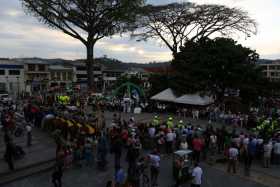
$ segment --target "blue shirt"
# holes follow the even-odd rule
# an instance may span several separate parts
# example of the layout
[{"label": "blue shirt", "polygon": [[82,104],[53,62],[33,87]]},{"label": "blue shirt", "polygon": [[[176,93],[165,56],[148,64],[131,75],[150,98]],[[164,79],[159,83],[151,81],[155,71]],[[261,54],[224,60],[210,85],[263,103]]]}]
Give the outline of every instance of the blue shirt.
[{"label": "blue shirt", "polygon": [[115,177],[115,179],[116,183],[120,184],[124,184],[125,180],[125,174],[123,169],[119,169],[116,174]]}]

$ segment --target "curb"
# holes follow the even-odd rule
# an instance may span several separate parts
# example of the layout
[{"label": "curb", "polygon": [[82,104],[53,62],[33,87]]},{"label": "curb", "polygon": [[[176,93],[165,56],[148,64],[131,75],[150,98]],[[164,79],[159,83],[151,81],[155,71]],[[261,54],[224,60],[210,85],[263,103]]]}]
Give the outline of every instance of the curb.
[{"label": "curb", "polygon": [[52,159],[50,160],[30,165],[26,167],[20,168],[14,171],[0,174],[0,186],[6,184],[31,176],[37,174],[47,171],[48,171],[53,168],[53,167],[55,163],[55,159]]}]

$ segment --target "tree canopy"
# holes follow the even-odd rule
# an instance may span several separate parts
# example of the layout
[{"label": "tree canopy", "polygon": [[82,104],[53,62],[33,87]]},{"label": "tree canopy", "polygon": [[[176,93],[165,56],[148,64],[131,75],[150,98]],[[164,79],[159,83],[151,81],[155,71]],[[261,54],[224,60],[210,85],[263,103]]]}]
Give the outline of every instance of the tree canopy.
[{"label": "tree canopy", "polygon": [[130,23],[135,23],[135,18],[138,8],[142,6],[145,0],[67,0],[21,0],[26,11],[26,12],[39,19],[43,23],[51,27],[59,30],[72,37],[81,41],[86,46],[87,50],[88,83],[91,88],[93,85],[93,68],[94,58],[93,52],[94,46],[98,40],[122,32],[127,31],[130,26]]},{"label": "tree canopy", "polygon": [[138,18],[137,26],[142,28],[131,35],[141,40],[146,40],[152,38],[159,40],[170,49],[173,54],[176,54],[186,41],[195,41],[215,35],[216,36],[219,34],[223,36],[227,34],[227,36],[238,33],[241,33],[248,37],[252,34],[256,34],[256,22],[248,16],[248,13],[240,9],[227,7],[220,5],[209,5],[211,4],[199,5],[187,2],[189,3],[175,3],[158,6],[148,5],[144,7],[142,13]]},{"label": "tree canopy", "polygon": [[261,69],[256,66],[256,62],[260,56],[257,53],[249,48],[244,47],[232,39],[226,38],[207,39],[196,41],[190,41],[186,42],[184,47],[181,48],[181,52],[175,55],[172,65],[175,71],[175,75],[173,76],[172,87],[180,93],[193,92],[205,92],[213,94],[219,98],[223,96],[226,90],[240,90],[240,95],[246,97],[251,97],[254,95],[261,94],[260,89],[266,81],[262,76]]}]

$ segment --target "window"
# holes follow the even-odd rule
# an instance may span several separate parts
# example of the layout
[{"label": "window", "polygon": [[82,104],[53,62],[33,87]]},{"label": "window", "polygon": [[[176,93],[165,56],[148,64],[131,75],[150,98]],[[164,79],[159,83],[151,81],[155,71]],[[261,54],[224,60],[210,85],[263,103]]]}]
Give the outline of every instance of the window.
[{"label": "window", "polygon": [[276,68],[276,66],[272,65],[274,66],[269,66],[270,71],[271,70],[275,70]]},{"label": "window", "polygon": [[94,66],[93,69],[93,71],[101,71],[101,67]]},{"label": "window", "polygon": [[5,75],[5,70],[1,69],[0,71],[0,75]]},{"label": "window", "polygon": [[51,80],[55,80],[55,72],[51,72]]},{"label": "window", "polygon": [[65,81],[67,80],[67,72],[62,72],[62,80]]},{"label": "window", "polygon": [[9,75],[20,75],[20,70],[9,70]]},{"label": "window", "polygon": [[41,71],[45,71],[46,70],[45,65],[38,65],[38,70]]},{"label": "window", "polygon": [[77,66],[77,71],[86,71],[86,67],[84,66]]},{"label": "window", "polygon": [[61,76],[60,72],[56,72],[56,80],[59,81],[61,80]]},{"label": "window", "polygon": [[87,74],[77,74],[77,79],[87,78]]},{"label": "window", "polygon": [[35,71],[35,65],[33,64],[28,64],[28,71]]},{"label": "window", "polygon": [[68,72],[68,79],[66,80],[71,81],[72,81],[73,77],[73,76],[72,72]]}]

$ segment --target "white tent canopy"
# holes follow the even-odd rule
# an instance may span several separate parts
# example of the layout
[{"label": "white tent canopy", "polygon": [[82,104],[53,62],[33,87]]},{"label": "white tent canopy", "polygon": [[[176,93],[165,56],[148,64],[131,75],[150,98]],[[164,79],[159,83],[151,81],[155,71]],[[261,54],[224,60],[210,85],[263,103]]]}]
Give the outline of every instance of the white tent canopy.
[{"label": "white tent canopy", "polygon": [[186,94],[179,97],[176,97],[172,89],[169,88],[151,97],[151,100],[161,101],[170,102],[181,104],[192,105],[205,106],[214,103],[214,99],[208,96],[201,96],[198,94]]},{"label": "white tent canopy", "polygon": [[170,102],[174,102],[176,99],[177,98],[173,92],[172,89],[169,88],[151,97],[151,100],[163,101]]},{"label": "white tent canopy", "polygon": [[211,104],[214,102],[212,98],[208,96],[201,96],[198,94],[188,94],[184,95],[178,98],[174,101],[176,103],[192,105],[196,105],[203,106]]}]

